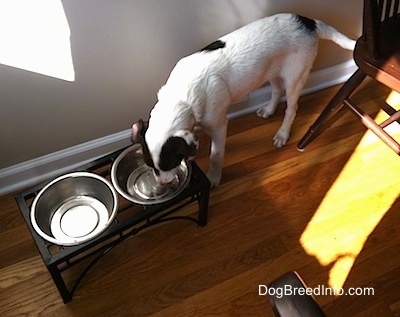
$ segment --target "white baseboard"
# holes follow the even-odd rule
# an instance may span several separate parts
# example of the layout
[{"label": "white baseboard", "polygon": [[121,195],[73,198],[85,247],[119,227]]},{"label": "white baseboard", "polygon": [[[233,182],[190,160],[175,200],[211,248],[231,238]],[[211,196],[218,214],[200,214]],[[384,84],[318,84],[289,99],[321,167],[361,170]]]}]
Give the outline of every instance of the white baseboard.
[{"label": "white baseboard", "polygon": [[22,189],[51,179],[68,172],[95,159],[127,146],[131,143],[131,130],[129,129],[124,131],[91,141],[84,143],[40,157],[11,166],[0,170],[0,196],[17,191]]},{"label": "white baseboard", "polygon": [[[130,144],[131,140],[131,131],[130,129],[59,151],[34,159],[2,169],[0,169],[0,196],[17,191],[22,189],[51,179],[59,175],[63,174],[97,158],[117,150]],[[307,94],[313,92],[338,84],[345,82],[356,69],[355,62],[351,61],[311,73],[302,94]],[[269,100],[271,92],[269,86],[265,86],[250,94],[247,99],[232,106],[228,116],[230,119],[254,112],[258,108]]]}]

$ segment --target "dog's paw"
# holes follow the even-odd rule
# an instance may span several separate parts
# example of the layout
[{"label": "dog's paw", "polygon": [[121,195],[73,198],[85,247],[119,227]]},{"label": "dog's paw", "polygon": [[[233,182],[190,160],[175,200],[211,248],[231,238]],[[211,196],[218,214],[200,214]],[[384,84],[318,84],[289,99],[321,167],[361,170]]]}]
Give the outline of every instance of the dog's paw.
[{"label": "dog's paw", "polygon": [[218,175],[214,173],[210,172],[209,171],[206,175],[209,180],[211,184],[211,188],[218,187],[220,185],[221,179],[221,175]]},{"label": "dog's paw", "polygon": [[256,113],[258,117],[264,118],[264,119],[268,118],[274,114],[274,111],[270,111],[272,110],[270,109],[266,106],[266,107],[259,108]]},{"label": "dog's paw", "polygon": [[284,132],[280,131],[278,131],[275,135],[273,139],[273,143],[276,148],[280,148],[286,145],[289,138],[289,133]]}]

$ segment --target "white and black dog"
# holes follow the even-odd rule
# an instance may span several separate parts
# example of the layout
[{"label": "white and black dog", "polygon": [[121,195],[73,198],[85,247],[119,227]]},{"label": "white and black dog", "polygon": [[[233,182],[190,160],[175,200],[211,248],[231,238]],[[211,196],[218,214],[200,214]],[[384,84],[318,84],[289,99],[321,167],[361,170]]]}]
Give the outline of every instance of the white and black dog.
[{"label": "white and black dog", "polygon": [[175,177],[175,169],[183,159],[191,160],[195,155],[198,145],[197,137],[193,134],[195,125],[201,126],[211,138],[210,166],[207,175],[213,187],[220,185],[228,124],[226,115],[228,107],[268,81],[272,89],[272,97],[268,104],[257,111],[258,116],[267,118],[275,112],[283,92],[286,92],[287,106],[282,124],[273,138],[274,145],[279,148],[287,143],[291,127],[296,114],[298,99],[308,76],[317,53],[319,39],[331,40],[345,49],[353,50],[355,42],[321,21],[309,19],[298,15],[283,13],[258,20],[228,34],[201,50],[180,60],[173,69],[166,83],[158,92],[158,101],[151,112],[148,126],[144,126],[142,121],[132,125],[133,140],[141,142],[146,163],[153,168],[158,182],[164,184],[172,181]]}]

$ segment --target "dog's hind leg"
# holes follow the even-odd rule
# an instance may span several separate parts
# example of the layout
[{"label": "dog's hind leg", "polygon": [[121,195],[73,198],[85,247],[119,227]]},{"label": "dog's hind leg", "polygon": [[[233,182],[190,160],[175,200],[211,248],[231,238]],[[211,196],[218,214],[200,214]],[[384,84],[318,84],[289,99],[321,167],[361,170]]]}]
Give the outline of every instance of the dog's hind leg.
[{"label": "dog's hind leg", "polygon": [[267,105],[257,110],[257,114],[258,116],[263,118],[267,118],[273,115],[275,112],[280,101],[280,99],[283,93],[282,80],[280,77],[276,77],[270,80],[271,92],[271,99]]},{"label": "dog's hind leg", "polygon": [[296,116],[297,111],[298,107],[298,100],[309,74],[309,70],[305,70],[297,76],[286,79],[284,83],[285,87],[287,102],[287,106],[285,111],[284,118],[282,124],[276,133],[273,139],[273,143],[275,147],[280,148],[286,145],[290,135],[291,127]]},{"label": "dog's hind leg", "polygon": [[210,166],[208,171],[207,176],[211,183],[211,187],[217,187],[221,182],[223,162],[225,150],[226,139],[227,135],[228,119],[224,118],[224,122],[215,127],[211,129],[207,129],[207,132],[211,138],[210,162]]},{"label": "dog's hind leg", "polygon": [[300,50],[295,51],[292,55],[288,56],[284,62],[281,71],[282,81],[286,94],[287,107],[286,108],[284,118],[282,124],[273,138],[274,147],[280,148],[286,145],[289,138],[292,125],[297,113],[298,105],[298,100],[310,73],[318,48],[317,41],[315,38],[310,38],[308,43],[305,43],[304,47]]}]

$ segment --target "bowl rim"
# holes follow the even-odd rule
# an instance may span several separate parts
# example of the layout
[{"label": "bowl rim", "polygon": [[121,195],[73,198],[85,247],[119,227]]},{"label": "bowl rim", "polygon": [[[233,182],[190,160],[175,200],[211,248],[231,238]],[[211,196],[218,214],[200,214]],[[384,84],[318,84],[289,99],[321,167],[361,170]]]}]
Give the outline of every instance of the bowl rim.
[{"label": "bowl rim", "polygon": [[[81,244],[86,242],[98,236],[107,229],[114,219],[118,211],[118,195],[115,189],[109,181],[105,178],[97,174],[90,172],[81,171],[77,171],[61,175],[47,183],[38,193],[35,197],[32,203],[30,210],[30,219],[32,226],[37,234],[46,240],[52,243],[57,245],[68,246],[72,246]],[[56,183],[68,178],[76,178],[78,177],[87,177],[96,179],[100,181],[108,187],[112,195],[113,205],[109,218],[106,224],[102,225],[104,226],[98,230],[92,232],[85,236],[77,238],[73,238],[69,241],[61,241],[52,236],[49,235],[42,231],[36,220],[35,213],[37,204],[42,196],[45,192],[47,190]]]},{"label": "bowl rim", "polygon": [[122,197],[131,202],[139,205],[146,206],[158,205],[166,202],[171,200],[180,194],[186,187],[190,180],[192,171],[190,162],[184,161],[187,169],[187,176],[184,182],[181,184],[180,189],[175,192],[172,196],[168,196],[161,198],[157,200],[142,200],[136,199],[132,196],[122,189],[118,182],[116,170],[119,164],[124,157],[130,152],[137,148],[141,149],[141,143],[135,143],[129,146],[119,154],[112,164],[111,169],[111,180],[112,184],[117,191]]}]

